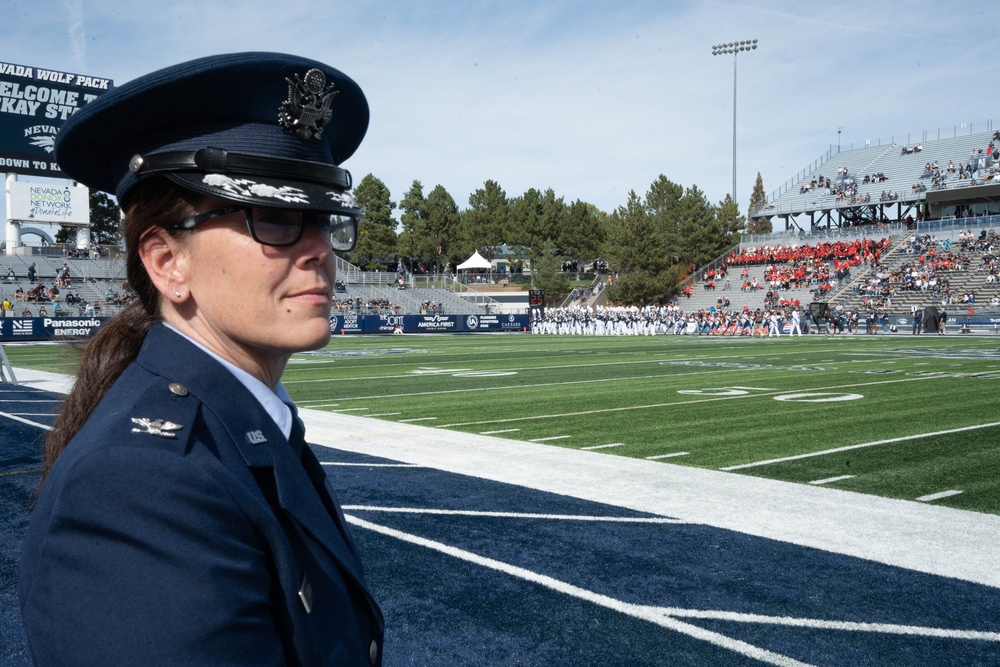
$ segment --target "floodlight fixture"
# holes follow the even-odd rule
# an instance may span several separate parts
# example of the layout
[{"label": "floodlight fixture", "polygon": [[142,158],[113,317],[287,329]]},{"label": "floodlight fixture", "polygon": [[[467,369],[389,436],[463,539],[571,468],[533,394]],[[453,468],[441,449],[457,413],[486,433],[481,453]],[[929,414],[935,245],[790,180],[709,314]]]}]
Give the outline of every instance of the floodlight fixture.
[{"label": "floodlight fixture", "polygon": [[736,203],[737,162],[736,155],[737,139],[737,57],[739,52],[753,50],[757,49],[758,39],[750,39],[737,42],[722,43],[712,46],[712,55],[733,54],[734,59],[733,114],[733,174],[732,197],[734,204]]}]

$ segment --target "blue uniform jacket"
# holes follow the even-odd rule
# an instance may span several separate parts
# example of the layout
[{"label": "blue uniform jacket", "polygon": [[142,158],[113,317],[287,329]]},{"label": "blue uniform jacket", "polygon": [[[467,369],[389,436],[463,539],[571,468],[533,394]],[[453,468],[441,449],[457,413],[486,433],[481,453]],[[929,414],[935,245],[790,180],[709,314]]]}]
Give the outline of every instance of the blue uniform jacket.
[{"label": "blue uniform jacket", "polygon": [[23,623],[32,654],[37,665],[133,666],[138,665],[380,665],[384,627],[381,612],[365,585],[361,564],[327,476],[307,446],[300,461],[270,416],[235,377],[213,359],[167,327],[157,326],[149,332],[138,358],[115,383],[89,421],[60,456],[42,486],[24,543],[19,580]]}]

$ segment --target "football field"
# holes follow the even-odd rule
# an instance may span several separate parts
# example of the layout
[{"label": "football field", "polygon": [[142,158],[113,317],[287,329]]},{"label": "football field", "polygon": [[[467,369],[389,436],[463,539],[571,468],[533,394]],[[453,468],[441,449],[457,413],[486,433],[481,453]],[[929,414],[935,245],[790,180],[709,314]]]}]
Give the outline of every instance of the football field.
[{"label": "football field", "polygon": [[858,336],[743,339],[677,336],[615,337],[496,335],[486,336],[342,338],[323,351],[295,356],[285,376],[285,385],[301,406],[379,419],[657,461],[734,472],[1000,514],[1000,339],[945,336]]},{"label": "football field", "polygon": [[[1000,665],[1000,415],[1000,342],[997,338],[895,335],[744,339],[696,337],[588,337],[505,334],[336,337],[325,350],[293,356],[283,380],[307,422],[308,436],[338,492],[387,620],[385,665]],[[59,389],[41,380],[72,371],[75,356],[64,346],[5,347],[23,382],[0,392],[4,456],[2,499],[20,512],[4,541],[7,564],[0,632],[17,638],[10,565],[37,459],[31,454],[58,405]],[[27,664],[22,648],[10,642],[5,664]]]}]

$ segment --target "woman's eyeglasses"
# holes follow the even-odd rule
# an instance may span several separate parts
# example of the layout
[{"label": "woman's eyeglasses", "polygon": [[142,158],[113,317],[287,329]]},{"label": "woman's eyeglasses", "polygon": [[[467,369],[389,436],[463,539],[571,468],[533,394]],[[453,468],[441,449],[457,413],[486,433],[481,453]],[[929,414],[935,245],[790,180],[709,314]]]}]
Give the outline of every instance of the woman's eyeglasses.
[{"label": "woman's eyeglasses", "polygon": [[231,205],[182,219],[173,228],[190,230],[208,221],[238,212],[243,212],[251,236],[256,242],[266,246],[283,247],[295,245],[302,238],[306,224],[314,224],[322,235],[328,240],[333,250],[339,252],[348,252],[354,249],[357,240],[358,218],[339,214],[331,213]]}]

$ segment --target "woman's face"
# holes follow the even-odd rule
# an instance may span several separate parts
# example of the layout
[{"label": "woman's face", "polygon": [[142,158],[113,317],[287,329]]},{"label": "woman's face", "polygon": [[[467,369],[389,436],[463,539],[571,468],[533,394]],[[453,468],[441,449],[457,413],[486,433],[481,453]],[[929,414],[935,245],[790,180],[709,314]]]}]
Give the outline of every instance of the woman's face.
[{"label": "woman's face", "polygon": [[[329,318],[335,274],[335,257],[327,239],[321,236],[314,225],[307,224],[300,241],[289,248],[260,245],[250,236],[243,213],[237,212],[202,224],[183,241],[186,299],[173,306],[183,321],[183,327],[165,314],[167,320],[226,359],[272,386],[277,382],[290,355],[295,352],[316,349],[326,345],[330,338]],[[228,204],[220,200],[209,200],[198,206],[198,213]]]}]

